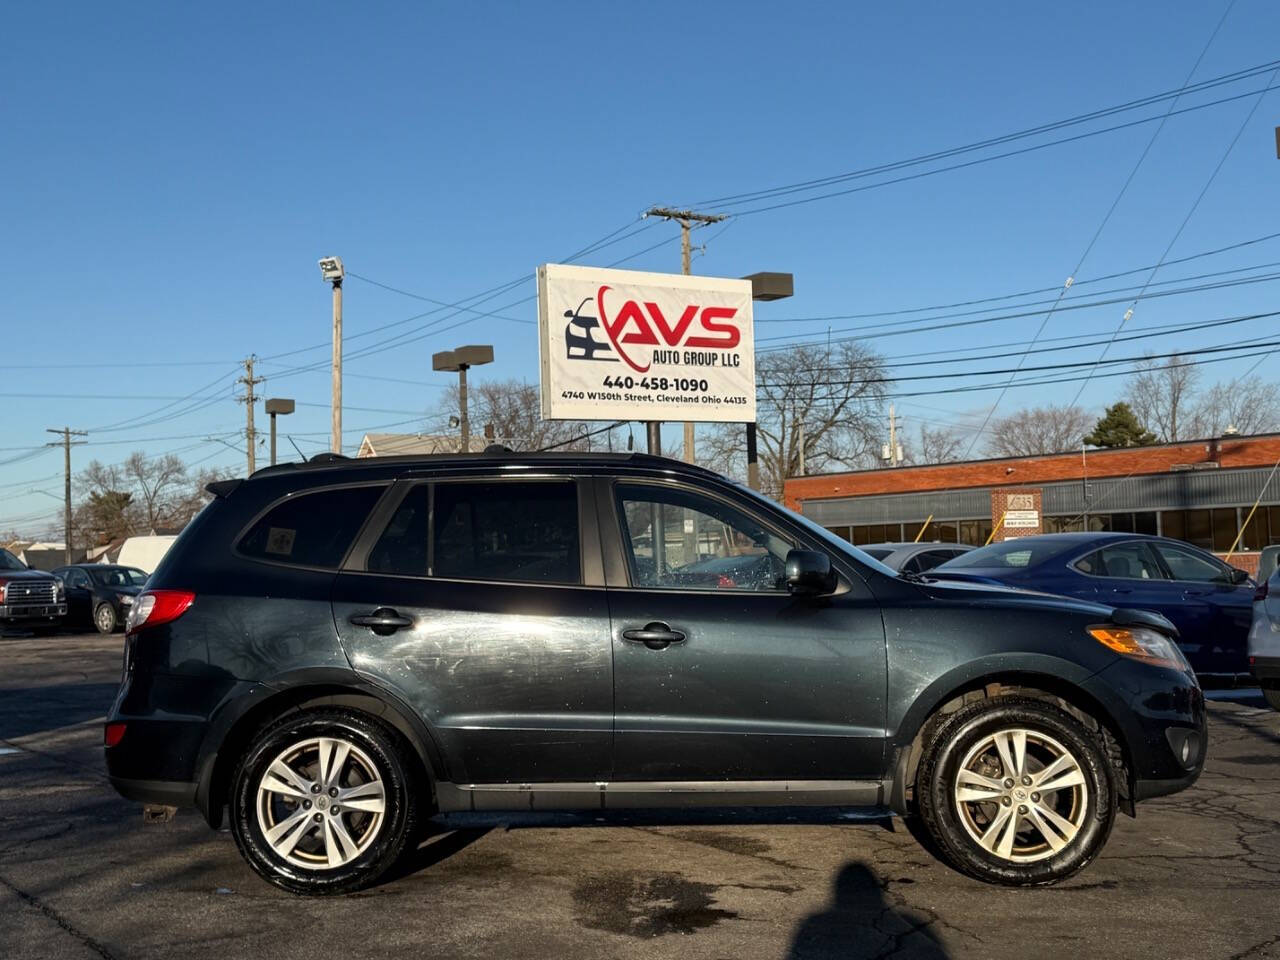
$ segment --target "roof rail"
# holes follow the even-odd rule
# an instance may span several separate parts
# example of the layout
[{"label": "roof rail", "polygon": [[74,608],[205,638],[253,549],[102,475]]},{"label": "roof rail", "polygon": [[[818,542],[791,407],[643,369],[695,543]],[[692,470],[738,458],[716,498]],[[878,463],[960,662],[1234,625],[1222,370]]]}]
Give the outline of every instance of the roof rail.
[{"label": "roof rail", "polygon": [[315,455],[308,459],[307,463],[331,463],[342,462],[350,460],[351,458],[339,453],[327,451]]}]

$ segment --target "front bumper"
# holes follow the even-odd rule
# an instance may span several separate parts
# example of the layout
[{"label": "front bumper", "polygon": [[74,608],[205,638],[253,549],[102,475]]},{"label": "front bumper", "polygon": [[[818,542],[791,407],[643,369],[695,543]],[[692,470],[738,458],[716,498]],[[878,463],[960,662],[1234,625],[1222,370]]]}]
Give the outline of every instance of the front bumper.
[{"label": "front bumper", "polygon": [[64,602],[45,605],[22,605],[16,604],[0,605],[0,621],[15,623],[42,622],[54,622],[66,616],[67,606]]},{"label": "front bumper", "polygon": [[1203,694],[1192,673],[1156,667],[1122,657],[1091,679],[1086,687],[1106,705],[1124,737],[1131,798],[1136,802],[1177,792],[1193,785],[1203,769],[1208,747],[1206,707]]}]

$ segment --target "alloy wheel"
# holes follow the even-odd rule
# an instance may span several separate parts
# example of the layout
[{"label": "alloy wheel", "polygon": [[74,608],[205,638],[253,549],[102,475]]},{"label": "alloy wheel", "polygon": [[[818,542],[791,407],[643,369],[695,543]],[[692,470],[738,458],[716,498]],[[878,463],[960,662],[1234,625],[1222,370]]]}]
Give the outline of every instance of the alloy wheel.
[{"label": "alloy wheel", "polygon": [[1070,845],[1084,825],[1089,800],[1085,774],[1079,760],[1056,739],[1038,731],[1019,727],[1000,730],[983,738],[968,751],[958,768],[953,786],[953,795],[960,821],[971,838],[988,853],[1014,863],[1031,863],[1056,855]]},{"label": "alloy wheel", "polygon": [[348,740],[332,737],[316,737],[302,740],[280,752],[266,768],[258,784],[256,809],[259,828],[273,851],[294,866],[314,871],[338,868],[359,857],[374,842],[383,826],[387,792],[377,768],[366,752]]}]

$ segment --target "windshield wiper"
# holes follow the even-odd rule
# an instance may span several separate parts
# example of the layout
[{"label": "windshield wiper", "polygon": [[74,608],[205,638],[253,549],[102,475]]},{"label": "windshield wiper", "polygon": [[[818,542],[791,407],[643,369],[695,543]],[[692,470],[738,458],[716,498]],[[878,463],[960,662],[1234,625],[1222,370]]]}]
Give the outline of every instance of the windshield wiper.
[{"label": "windshield wiper", "polygon": [[929,577],[924,574],[913,571],[902,570],[898,572],[898,577],[912,582],[925,583],[935,582],[934,578]]}]

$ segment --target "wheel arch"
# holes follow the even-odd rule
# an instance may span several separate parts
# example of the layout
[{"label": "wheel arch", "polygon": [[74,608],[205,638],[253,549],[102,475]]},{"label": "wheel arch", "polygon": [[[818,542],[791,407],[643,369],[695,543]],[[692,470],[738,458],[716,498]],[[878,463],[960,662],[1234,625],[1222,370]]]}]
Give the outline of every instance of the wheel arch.
[{"label": "wheel arch", "polygon": [[984,674],[933,684],[911,704],[892,741],[889,806],[900,815],[906,815],[914,809],[913,789],[916,773],[928,733],[934,721],[976,701],[1013,695],[1028,696],[1054,703],[1090,728],[1098,731],[1115,776],[1120,807],[1128,815],[1135,816],[1132,754],[1122,725],[1112,710],[1074,678],[1028,668],[994,670]]},{"label": "wheel arch", "polygon": [[258,685],[254,695],[240,699],[234,711],[225,711],[215,719],[205,739],[197,764],[196,805],[210,825],[216,829],[220,826],[232,775],[244,750],[264,725],[288,714],[326,706],[346,707],[369,714],[387,723],[411,749],[418,762],[419,786],[435,805],[435,786],[445,771],[442,754],[435,739],[423,721],[393,694],[343,671],[309,670],[301,674]]}]

